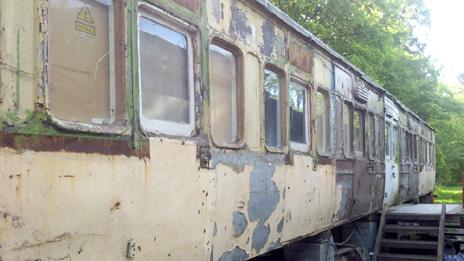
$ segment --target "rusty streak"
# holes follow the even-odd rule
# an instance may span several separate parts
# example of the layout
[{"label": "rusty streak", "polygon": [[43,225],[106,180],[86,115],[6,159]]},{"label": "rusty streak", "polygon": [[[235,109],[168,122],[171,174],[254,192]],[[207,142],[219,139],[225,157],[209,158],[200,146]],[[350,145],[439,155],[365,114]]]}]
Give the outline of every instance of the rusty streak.
[{"label": "rusty streak", "polygon": [[26,150],[41,152],[54,152],[61,151],[79,153],[92,153],[106,155],[123,155],[129,157],[149,158],[149,146],[147,142],[140,150],[135,150],[131,145],[129,138],[121,140],[113,140],[101,138],[76,137],[58,136],[33,135],[23,134],[0,133],[0,147],[7,147],[20,152]]}]

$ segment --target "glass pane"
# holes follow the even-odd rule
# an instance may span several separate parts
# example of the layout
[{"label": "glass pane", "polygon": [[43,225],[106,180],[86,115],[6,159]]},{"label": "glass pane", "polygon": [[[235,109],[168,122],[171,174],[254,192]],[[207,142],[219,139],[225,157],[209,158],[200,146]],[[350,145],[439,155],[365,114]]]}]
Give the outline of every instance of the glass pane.
[{"label": "glass pane", "polygon": [[221,143],[234,143],[238,141],[237,126],[237,107],[236,64],[236,59],[233,53],[216,45],[210,45],[210,61],[209,65],[210,75],[210,94],[211,116],[211,126],[212,136],[215,141]]},{"label": "glass pane", "polygon": [[141,17],[139,22],[140,58],[142,115],[146,118],[181,123],[189,123],[189,88],[188,55],[188,44],[186,36],[145,18]]},{"label": "glass pane", "polygon": [[327,147],[328,143],[327,140],[327,107],[326,96],[318,91],[315,98],[315,121],[317,148],[320,153],[327,153]]},{"label": "glass pane", "polygon": [[306,125],[307,120],[306,109],[306,89],[303,87],[295,83],[290,83],[289,94],[290,118],[290,137],[291,141],[304,144],[307,144]]},{"label": "glass pane", "polygon": [[393,153],[395,157],[396,162],[399,162],[400,160],[400,135],[399,130],[397,126],[394,126],[393,133]]},{"label": "glass pane", "polygon": [[110,17],[110,7],[96,1],[84,0],[48,0],[48,39],[49,49],[48,54],[49,68],[50,106],[53,115],[59,119],[83,123],[91,123],[98,124],[109,123],[110,115],[110,66],[110,58],[113,51],[109,49],[110,43],[109,27]]},{"label": "glass pane", "polygon": [[376,156],[375,143],[375,123],[374,116],[371,112],[368,117],[369,117],[368,124],[368,134],[369,152],[369,156],[371,160],[374,160]]},{"label": "glass pane", "polygon": [[391,136],[391,127],[390,123],[387,122],[386,124],[385,141],[386,142],[385,146],[386,156],[390,156],[391,144],[391,140],[390,142]]},{"label": "glass pane", "polygon": [[281,147],[281,126],[280,128],[281,120],[281,96],[280,92],[281,88],[281,82],[280,78],[277,73],[274,72],[267,69],[265,69],[264,74],[264,88],[265,110],[265,141],[268,146],[275,147]]},{"label": "glass pane", "polygon": [[355,150],[359,156],[364,156],[364,119],[363,114],[361,111],[355,110],[354,113],[354,126],[355,146]]},{"label": "glass pane", "polygon": [[345,103],[343,105],[343,125],[344,145],[344,149],[345,155],[351,155],[352,153],[352,143],[353,145],[351,131],[352,113],[351,108],[352,107]]}]

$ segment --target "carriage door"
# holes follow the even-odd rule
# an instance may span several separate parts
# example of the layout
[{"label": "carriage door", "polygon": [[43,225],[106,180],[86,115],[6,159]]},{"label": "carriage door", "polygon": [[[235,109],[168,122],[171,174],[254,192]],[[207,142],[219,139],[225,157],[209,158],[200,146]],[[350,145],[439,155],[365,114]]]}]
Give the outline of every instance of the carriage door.
[{"label": "carriage door", "polygon": [[384,204],[392,205],[398,201],[399,185],[399,175],[400,177],[398,160],[399,158],[399,150],[398,146],[399,142],[398,115],[398,110],[392,101],[385,97],[385,107],[386,111],[385,120],[385,173],[385,179]]}]

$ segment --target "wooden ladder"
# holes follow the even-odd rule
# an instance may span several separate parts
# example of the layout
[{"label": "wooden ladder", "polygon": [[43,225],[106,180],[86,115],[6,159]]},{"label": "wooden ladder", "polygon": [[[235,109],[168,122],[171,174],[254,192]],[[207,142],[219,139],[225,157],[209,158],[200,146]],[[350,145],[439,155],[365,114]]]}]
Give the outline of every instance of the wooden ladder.
[{"label": "wooden ladder", "polygon": [[437,215],[431,214],[396,214],[388,212],[388,206],[382,212],[374,250],[374,261],[393,260],[443,260],[443,248],[446,205],[442,204],[441,214]]}]

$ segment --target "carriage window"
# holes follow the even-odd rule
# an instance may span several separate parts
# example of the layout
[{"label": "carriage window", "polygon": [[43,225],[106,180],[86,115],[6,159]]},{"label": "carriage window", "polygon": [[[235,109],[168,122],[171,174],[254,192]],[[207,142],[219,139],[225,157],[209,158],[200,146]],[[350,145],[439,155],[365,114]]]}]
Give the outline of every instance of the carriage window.
[{"label": "carriage window", "polygon": [[384,141],[385,143],[384,136],[385,129],[384,128],[384,123],[383,125],[381,119],[379,116],[375,116],[375,125],[376,133],[375,137],[377,149],[376,151],[377,153],[377,159],[381,161],[385,160],[384,159]]},{"label": "carriage window", "polygon": [[209,64],[210,78],[210,94],[211,116],[211,131],[213,140],[219,144],[231,144],[236,143],[239,141],[238,110],[237,73],[237,63],[235,55],[231,52],[217,45],[210,45],[210,60]]},{"label": "carriage window", "polygon": [[390,157],[391,145],[391,140],[390,142],[391,136],[391,127],[390,123],[387,122],[386,124],[385,141],[385,146],[386,156]]},{"label": "carriage window", "polygon": [[[290,139],[292,143],[307,145],[308,143],[308,134],[307,121],[308,117],[307,112],[307,91],[305,87],[293,82],[290,82],[289,89],[289,96],[290,118]],[[293,145],[297,148],[298,146]],[[306,147],[302,149],[307,149]]]},{"label": "carriage window", "polygon": [[399,162],[401,157],[400,140],[400,135],[399,130],[397,126],[394,126],[393,131],[393,155],[394,155],[397,162]]},{"label": "carriage window", "polygon": [[407,162],[410,162],[412,159],[412,137],[410,133],[406,133],[406,156]]},{"label": "carriage window", "polygon": [[315,97],[315,125],[317,145],[317,149],[320,154],[327,154],[331,151],[329,149],[330,143],[330,137],[329,114],[330,109],[328,97],[325,93],[318,91]]},{"label": "carriage window", "polygon": [[354,146],[356,155],[362,157],[364,156],[364,148],[365,148],[364,144],[365,130],[364,118],[364,114],[363,112],[359,110],[355,110],[354,113],[354,135],[355,139]]},{"label": "carriage window", "polygon": [[114,69],[114,33],[112,29],[114,25],[114,15],[112,1],[94,1],[72,0],[66,1],[48,0],[48,54],[50,109],[53,115],[59,119],[79,123],[104,124],[110,124],[113,120],[115,112],[114,105],[115,86]]},{"label": "carriage window", "polygon": [[427,164],[430,165],[431,163],[431,143],[427,142]]},{"label": "carriage window", "polygon": [[376,149],[375,142],[375,124],[374,115],[371,113],[369,113],[368,118],[368,134],[369,152],[369,158],[372,160],[374,160],[376,156],[376,152],[375,147]]},{"label": "carriage window", "polygon": [[352,154],[352,149],[353,143],[352,138],[351,125],[353,121],[352,118],[352,106],[346,103],[343,103],[343,130],[344,150],[345,156],[351,156]]},{"label": "carriage window", "polygon": [[271,147],[277,148],[281,147],[282,143],[281,138],[281,113],[281,77],[275,72],[265,68],[264,75],[264,84],[265,116],[265,144]]},{"label": "carriage window", "polygon": [[187,35],[171,28],[143,17],[139,19],[140,68],[141,86],[141,119],[143,127],[151,131],[177,135],[190,135],[193,128],[193,114],[192,73],[191,54],[189,40]]}]

